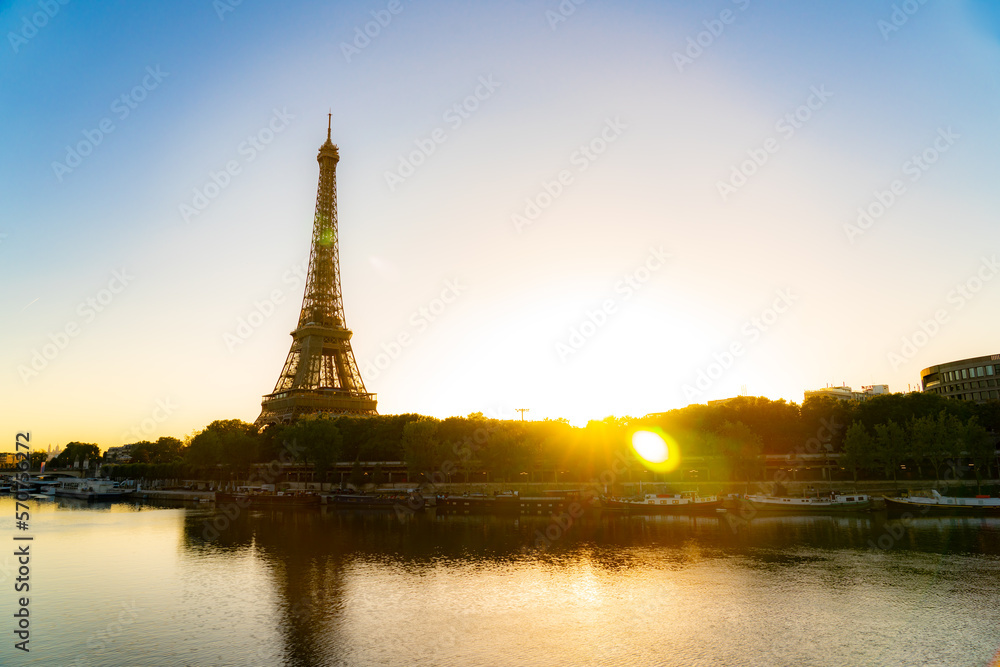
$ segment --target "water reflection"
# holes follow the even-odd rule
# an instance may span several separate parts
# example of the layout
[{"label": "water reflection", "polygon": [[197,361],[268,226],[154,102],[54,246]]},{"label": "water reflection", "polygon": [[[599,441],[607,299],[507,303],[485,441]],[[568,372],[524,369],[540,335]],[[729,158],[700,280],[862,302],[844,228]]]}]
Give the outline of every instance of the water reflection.
[{"label": "water reflection", "polygon": [[[818,586],[830,599],[831,608],[851,619],[850,604],[857,592],[879,582],[871,566],[889,558],[900,578],[959,582],[963,577],[954,570],[955,557],[970,554],[996,558],[1000,553],[1000,519],[951,517],[915,519],[905,524],[881,514],[842,516],[765,516],[735,526],[723,516],[618,516],[581,519],[554,540],[540,540],[552,523],[552,519],[475,516],[398,515],[388,512],[320,509],[242,511],[214,540],[205,539],[205,525],[219,515],[206,511],[190,511],[185,515],[183,547],[194,555],[211,558],[250,553],[263,564],[275,595],[270,614],[282,640],[273,657],[288,665],[358,664],[374,655],[399,658],[401,645],[387,647],[379,638],[388,633],[399,643],[411,642],[417,664],[489,664],[488,655],[468,648],[469,639],[487,633],[486,646],[502,644],[518,634],[517,623],[526,623],[533,641],[546,645],[552,637],[541,631],[555,617],[582,627],[607,625],[662,631],[666,622],[689,633],[684,650],[698,652],[694,638],[703,634],[684,610],[724,579],[727,597],[750,600],[753,608],[788,605],[799,620],[818,615],[808,601],[796,602],[796,587]],[[745,609],[718,622],[719,627],[752,627]],[[929,567],[902,555],[939,554],[952,560]],[[997,594],[974,587],[963,591],[971,599],[997,602]],[[766,596],[761,593],[760,575],[778,577]],[[712,599],[699,599],[699,610],[713,609]],[[613,651],[603,657],[622,661],[624,654]],[[549,664],[532,656],[524,664]],[[940,591],[928,589],[926,599],[936,598]]]},{"label": "water reflection", "polygon": [[[883,515],[758,517],[735,525],[724,516],[586,517],[563,529],[549,518],[468,517],[314,510],[253,510],[225,517],[226,528],[208,539],[219,512],[213,508],[165,509],[142,503],[90,504],[58,499],[32,502],[33,576],[43,585],[33,592],[32,626],[38,640],[37,664],[121,667],[193,665],[233,666],[402,665],[410,667],[490,665],[718,665],[722,664],[831,665],[986,665],[1000,643],[1000,628],[986,611],[1000,607],[1000,519],[949,517],[903,521]],[[0,664],[13,664],[11,645],[0,645]],[[118,615],[133,603],[138,613],[123,626]],[[13,513],[13,500],[0,498],[0,511]]]}]

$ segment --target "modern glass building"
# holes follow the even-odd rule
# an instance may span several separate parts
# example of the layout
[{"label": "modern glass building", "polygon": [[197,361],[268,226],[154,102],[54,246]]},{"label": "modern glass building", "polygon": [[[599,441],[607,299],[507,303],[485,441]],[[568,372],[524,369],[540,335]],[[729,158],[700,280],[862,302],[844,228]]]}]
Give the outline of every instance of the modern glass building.
[{"label": "modern glass building", "polygon": [[922,391],[935,393],[951,398],[973,401],[978,403],[1000,399],[1000,354],[980,357],[950,362],[921,370]]}]

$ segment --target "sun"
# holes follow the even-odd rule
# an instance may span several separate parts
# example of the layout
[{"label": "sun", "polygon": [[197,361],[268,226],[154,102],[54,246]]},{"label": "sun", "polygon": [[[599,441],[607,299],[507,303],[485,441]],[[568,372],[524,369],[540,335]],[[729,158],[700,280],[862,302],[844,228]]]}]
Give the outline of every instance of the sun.
[{"label": "sun", "polygon": [[658,429],[651,430],[639,430],[633,433],[631,440],[632,447],[638,461],[647,468],[655,472],[668,472],[676,469],[680,462],[680,448],[678,444],[672,437]]}]

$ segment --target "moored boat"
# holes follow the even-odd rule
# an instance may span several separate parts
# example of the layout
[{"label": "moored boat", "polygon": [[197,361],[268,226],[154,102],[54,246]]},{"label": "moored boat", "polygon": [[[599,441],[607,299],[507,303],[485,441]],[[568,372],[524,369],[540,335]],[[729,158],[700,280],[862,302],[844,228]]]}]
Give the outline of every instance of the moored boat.
[{"label": "moored boat", "polygon": [[70,476],[66,477],[59,475],[45,474],[28,477],[25,481],[18,482],[12,491],[17,492],[24,490],[37,494],[46,495],[50,496],[54,494],[54,490],[60,483],[63,479],[74,480],[79,478]]},{"label": "moored boat", "polygon": [[436,511],[441,514],[518,514],[520,510],[520,496],[512,493],[504,493],[493,495],[472,494],[464,495],[456,495],[444,494],[436,497]]},{"label": "moored boat", "polygon": [[341,509],[371,509],[394,510],[398,508],[408,511],[423,511],[426,506],[424,499],[418,492],[400,492],[375,493],[371,494],[346,492],[334,493],[324,496],[325,504]]},{"label": "moored boat", "polygon": [[131,496],[134,492],[129,489],[123,489],[115,482],[109,480],[80,478],[81,479],[62,479],[54,489],[54,495],[58,497],[68,497],[89,501],[105,501],[123,499]]},{"label": "moored boat", "polygon": [[887,510],[894,513],[904,512],[930,514],[1000,515],[1000,498],[992,498],[988,496],[978,496],[971,498],[950,497],[942,496],[937,490],[932,490],[930,497],[913,496],[905,497],[884,498]]},{"label": "moored boat", "polygon": [[582,490],[551,490],[542,492],[542,496],[529,497],[517,496],[517,511],[520,515],[529,516],[546,516],[567,513],[575,517],[585,512],[594,513],[600,510],[601,504],[599,499]]},{"label": "moored boat", "polygon": [[234,493],[215,492],[215,503],[225,503],[234,502],[244,507],[260,508],[279,507],[306,507],[319,506],[321,502],[321,496],[315,493],[302,491],[238,491]]},{"label": "moored boat", "polygon": [[848,512],[867,511],[871,509],[871,498],[865,494],[856,494],[832,492],[828,496],[804,497],[792,497],[761,495],[748,495],[743,498],[756,512],[773,512],[786,513],[809,512]]},{"label": "moored boat", "polygon": [[684,493],[682,494],[646,494],[642,500],[636,501],[604,501],[610,504],[608,509],[617,509],[622,505],[629,514],[672,514],[695,513],[713,513],[722,507],[722,500],[717,496],[700,496],[695,493]]}]

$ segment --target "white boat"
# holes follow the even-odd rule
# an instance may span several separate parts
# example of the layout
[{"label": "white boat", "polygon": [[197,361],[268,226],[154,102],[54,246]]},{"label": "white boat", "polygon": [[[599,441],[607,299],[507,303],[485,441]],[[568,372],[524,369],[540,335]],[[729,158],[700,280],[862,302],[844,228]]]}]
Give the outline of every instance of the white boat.
[{"label": "white boat", "polygon": [[838,512],[865,511],[871,509],[871,500],[869,496],[864,494],[850,494],[834,492],[824,497],[791,497],[760,495],[745,495],[745,499],[757,512]]},{"label": "white boat", "polygon": [[26,483],[22,483],[21,487],[29,487],[34,493],[44,495],[52,495],[52,490],[60,483],[61,478],[50,475],[39,475],[29,477]]},{"label": "white boat", "polygon": [[930,497],[913,496],[905,497],[885,498],[887,510],[895,512],[900,511],[943,514],[1000,515],[1000,498],[992,498],[988,496],[979,496],[972,498],[949,497],[943,496],[936,490],[932,490]]},{"label": "white boat", "polygon": [[89,501],[103,501],[114,500],[128,497],[132,495],[134,491],[120,488],[119,484],[109,480],[80,478],[82,479],[66,479],[61,481],[55,489],[55,495],[59,497],[69,497]]},{"label": "white boat", "polygon": [[645,494],[641,501],[624,501],[604,500],[601,507],[610,510],[624,510],[633,514],[679,514],[708,512],[713,513],[722,507],[722,500],[715,495],[707,496],[700,496],[695,493],[685,493],[681,494]]}]

